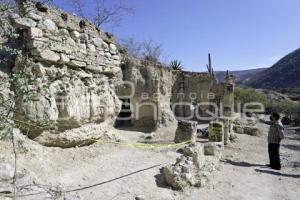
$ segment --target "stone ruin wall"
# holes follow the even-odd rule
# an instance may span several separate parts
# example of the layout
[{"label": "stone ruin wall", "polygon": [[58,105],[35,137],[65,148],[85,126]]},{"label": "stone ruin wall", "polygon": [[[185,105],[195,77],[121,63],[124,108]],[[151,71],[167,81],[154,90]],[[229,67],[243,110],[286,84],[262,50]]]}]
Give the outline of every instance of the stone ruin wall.
[{"label": "stone ruin wall", "polygon": [[[183,103],[187,104],[184,106],[175,105],[174,110],[176,117],[188,117],[194,115],[190,120],[196,120],[194,110],[198,103],[206,102],[199,107],[199,114],[202,116],[206,116],[205,110],[209,108],[209,103],[215,103],[219,106],[222,103],[227,106],[233,106],[233,91],[227,91],[226,85],[230,83],[218,83],[216,78],[208,73],[201,73],[182,71],[175,71],[163,66],[152,65],[139,60],[134,62],[131,60],[120,67],[123,68],[123,80],[128,81],[134,84],[134,95],[129,98],[133,106],[140,105],[144,103],[151,102],[157,104],[159,116],[156,126],[163,126],[167,124],[176,124],[175,116],[172,110],[174,104]],[[118,96],[129,96],[132,92],[131,87],[122,85],[122,86],[118,91]],[[139,113],[147,116],[148,120],[138,119],[143,122],[149,122],[152,114],[148,109],[148,111]],[[139,122],[135,118],[138,114],[133,112],[133,124]],[[218,112],[222,114],[223,110]],[[137,109],[132,109],[136,111]]]},{"label": "stone ruin wall", "polygon": [[[30,85],[36,92],[33,100],[26,103],[16,101],[17,111],[14,116],[20,121],[42,123],[48,120],[57,123],[58,131],[50,132],[39,127],[30,126],[29,137],[48,146],[59,146],[66,147],[78,145],[74,138],[80,141],[87,137],[94,139],[114,126],[121,109],[122,103],[120,99],[129,98],[133,106],[132,125],[145,127],[151,131],[161,127],[176,127],[177,122],[171,108],[172,104],[183,101],[176,95],[179,91],[184,93],[185,97],[184,101],[191,103],[207,101],[207,94],[214,91],[218,101],[222,101],[226,98],[226,83],[218,83],[214,77],[207,73],[199,73],[175,71],[162,65],[155,64],[136,59],[127,59],[126,53],[121,54],[113,37],[109,34],[103,32],[88,22],[60,10],[42,6],[38,6],[28,1],[22,8],[20,15],[13,15],[11,20],[14,27],[22,32],[22,38],[25,48],[22,55],[18,56],[14,69],[14,73],[23,72],[30,78],[35,78],[36,82]],[[122,81],[130,81],[134,86],[134,93],[131,97],[131,88]],[[155,112],[147,104],[157,105],[157,118],[154,119]],[[97,124],[92,131],[84,127],[90,124]],[[197,97],[193,99],[189,98],[189,93],[195,93]],[[189,111],[193,108],[183,108]]]},{"label": "stone ruin wall", "polygon": [[159,66],[145,61],[133,59],[132,58],[122,66],[123,72],[123,79],[124,81],[132,83],[134,87],[130,87],[127,83],[121,86],[118,91],[118,96],[129,97],[133,113],[132,125],[139,127],[145,127],[153,130],[162,126],[167,126],[176,125],[176,120],[173,113],[171,109],[170,99],[172,94],[172,87],[175,80],[174,71],[163,66]]},{"label": "stone ruin wall", "polygon": [[[27,76],[36,78],[36,83],[30,86],[35,88],[36,93],[34,100],[27,103],[17,102],[18,112],[14,114],[18,120],[30,122],[41,122],[45,120],[56,121],[60,131],[79,127],[86,123],[97,122],[106,122],[112,125],[120,109],[120,102],[115,93],[114,88],[114,84],[121,80],[122,73],[119,66],[121,61],[120,55],[113,38],[108,34],[104,33],[85,21],[81,20],[75,16],[65,13],[60,10],[44,7],[44,10],[36,7],[33,3],[29,2],[21,7],[21,16],[15,15],[11,17],[13,26],[22,31],[25,48],[24,53],[17,58],[15,72],[24,72]],[[43,130],[35,129],[31,129],[29,136],[32,138],[39,136]]]}]

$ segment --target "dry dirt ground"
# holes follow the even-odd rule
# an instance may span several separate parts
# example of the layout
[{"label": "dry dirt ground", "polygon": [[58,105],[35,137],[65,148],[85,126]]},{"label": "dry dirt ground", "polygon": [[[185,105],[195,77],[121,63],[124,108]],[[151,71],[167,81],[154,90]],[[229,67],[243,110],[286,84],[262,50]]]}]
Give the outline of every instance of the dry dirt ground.
[{"label": "dry dirt ground", "polygon": [[[202,188],[192,188],[184,192],[177,192],[173,191],[165,185],[160,174],[160,168],[169,163],[173,163],[179,155],[174,148],[159,149],[139,148],[128,145],[104,144],[99,143],[86,147],[66,149],[42,147],[34,142],[26,140],[23,145],[28,150],[18,154],[18,186],[21,194],[36,194],[28,196],[23,196],[16,199],[33,200],[54,199],[58,199],[77,200],[76,196],[80,196],[80,200],[133,200],[137,197],[142,197],[146,200],[217,200],[221,199],[230,200],[298,200],[300,196],[300,133],[290,132],[286,134],[286,138],[282,145],[281,152],[283,169],[279,171],[272,170],[264,166],[267,162],[266,131],[262,137],[256,137],[245,135],[238,135],[238,141],[227,146],[224,151],[220,169],[214,173],[209,184]],[[10,144],[1,142],[0,147],[0,161],[9,161],[13,163]],[[129,133],[125,130],[114,130],[130,141],[137,140],[145,134],[137,131]],[[69,192],[60,194],[60,190]]]}]

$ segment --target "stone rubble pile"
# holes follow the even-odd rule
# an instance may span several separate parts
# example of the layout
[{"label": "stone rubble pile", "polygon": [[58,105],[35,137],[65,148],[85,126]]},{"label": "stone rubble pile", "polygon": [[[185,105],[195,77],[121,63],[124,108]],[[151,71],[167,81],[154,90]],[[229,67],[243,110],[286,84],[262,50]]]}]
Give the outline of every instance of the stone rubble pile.
[{"label": "stone rubble pile", "polygon": [[219,158],[212,156],[205,155],[203,145],[199,144],[190,145],[183,148],[183,152],[181,156],[177,158],[176,163],[167,166],[162,169],[162,173],[165,180],[168,185],[172,187],[172,189],[177,190],[183,190],[191,186],[196,187],[202,187],[207,183],[209,175],[218,168],[219,164]]}]

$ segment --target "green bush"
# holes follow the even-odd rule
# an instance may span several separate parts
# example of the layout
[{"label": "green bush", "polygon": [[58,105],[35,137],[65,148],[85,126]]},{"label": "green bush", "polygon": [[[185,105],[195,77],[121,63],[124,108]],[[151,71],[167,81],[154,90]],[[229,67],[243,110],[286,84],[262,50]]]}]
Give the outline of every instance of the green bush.
[{"label": "green bush", "polygon": [[270,103],[267,98],[265,94],[254,89],[248,88],[250,89],[248,89],[237,87],[235,90],[235,103],[236,107],[239,103],[243,109],[244,104],[253,102],[257,102],[263,104],[266,108]]},{"label": "green bush", "polygon": [[270,114],[275,111],[281,113],[283,116],[283,120],[288,123],[291,122],[295,124],[300,124],[300,103],[291,101],[292,100],[285,100],[278,102],[272,102],[272,100],[267,98],[267,96],[262,92],[249,88],[248,89],[242,88],[237,87],[235,90],[235,103],[236,107],[240,102],[242,109],[245,103],[256,102],[262,103],[265,107],[265,114]]}]

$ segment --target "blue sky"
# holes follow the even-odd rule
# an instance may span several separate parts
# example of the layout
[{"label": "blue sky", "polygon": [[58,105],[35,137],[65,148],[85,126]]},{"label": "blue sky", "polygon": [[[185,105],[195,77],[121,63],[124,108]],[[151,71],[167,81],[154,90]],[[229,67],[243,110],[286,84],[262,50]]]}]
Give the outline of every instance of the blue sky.
[{"label": "blue sky", "polygon": [[[141,41],[150,39],[163,46],[165,55],[165,60],[179,59],[183,62],[185,69],[195,71],[206,71],[207,55],[210,51],[212,55],[213,65],[216,70],[238,70],[272,66],[279,58],[300,47],[300,0],[124,0],[122,1],[135,9],[135,14],[125,15],[120,27],[114,28],[108,26],[104,27],[105,31],[113,32],[118,38],[124,38],[133,37]],[[93,10],[92,0],[86,0],[86,11],[92,14]],[[68,6],[61,4],[62,0],[54,0],[63,8],[69,10]],[[119,0],[107,0],[108,4],[114,4]]]}]

